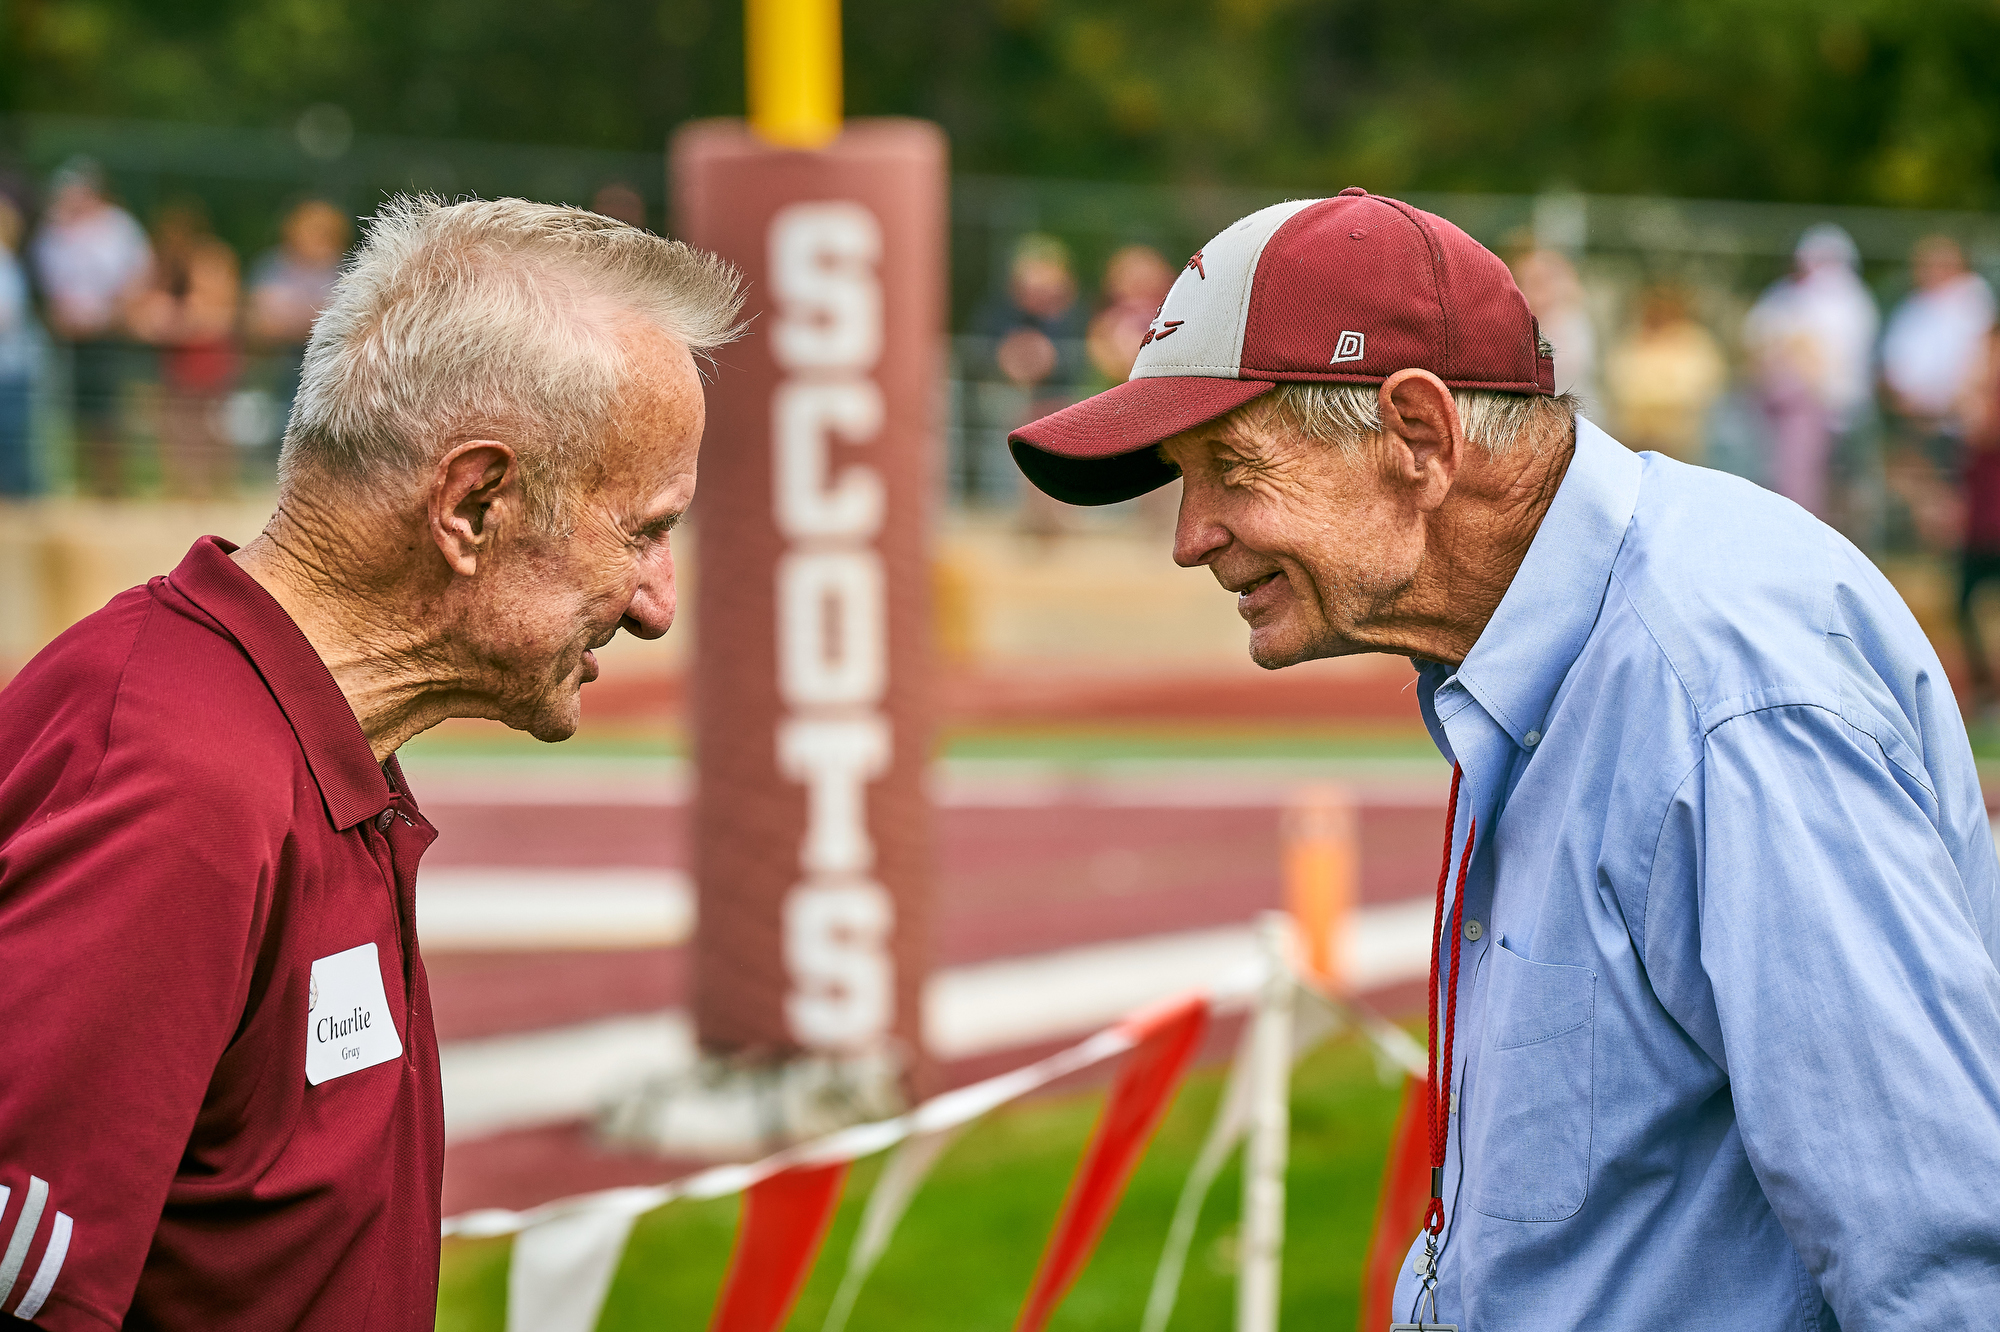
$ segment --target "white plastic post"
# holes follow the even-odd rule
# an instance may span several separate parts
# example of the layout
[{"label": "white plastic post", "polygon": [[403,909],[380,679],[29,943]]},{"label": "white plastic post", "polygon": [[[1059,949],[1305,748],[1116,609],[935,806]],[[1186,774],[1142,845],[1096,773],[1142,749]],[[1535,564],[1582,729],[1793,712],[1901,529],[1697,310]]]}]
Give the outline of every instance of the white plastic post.
[{"label": "white plastic post", "polygon": [[1243,1184],[1237,1299],[1236,1332],[1276,1332],[1278,1323],[1289,1127],[1289,1080],[1292,1061],[1292,1022],[1295,990],[1293,935],[1288,917],[1271,912],[1260,920],[1260,932],[1270,966],[1253,1022],[1249,1125]]},{"label": "white plastic post", "polygon": [[1141,1332],[1166,1332],[1179,1292],[1187,1256],[1202,1208],[1213,1182],[1242,1139],[1247,1126],[1255,1053],[1256,1024],[1253,1019],[1240,1036],[1220,1105],[1175,1207],[1167,1240],[1150,1289]]}]

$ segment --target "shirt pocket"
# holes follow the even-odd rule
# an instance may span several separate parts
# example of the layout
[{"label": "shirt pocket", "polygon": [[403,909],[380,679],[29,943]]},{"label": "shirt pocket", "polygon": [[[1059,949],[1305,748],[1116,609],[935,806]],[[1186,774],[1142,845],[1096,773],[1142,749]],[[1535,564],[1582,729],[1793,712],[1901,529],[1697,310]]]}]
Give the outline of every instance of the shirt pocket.
[{"label": "shirt pocket", "polygon": [[1504,938],[1495,941],[1487,1011],[1491,1042],[1478,1067],[1479,1088],[1468,1100],[1468,1158],[1477,1173],[1472,1205],[1491,1217],[1518,1221],[1557,1221],[1576,1214],[1586,1197],[1589,1179],[1593,1110],[1593,1046],[1595,973],[1584,967],[1532,962],[1508,949]]}]

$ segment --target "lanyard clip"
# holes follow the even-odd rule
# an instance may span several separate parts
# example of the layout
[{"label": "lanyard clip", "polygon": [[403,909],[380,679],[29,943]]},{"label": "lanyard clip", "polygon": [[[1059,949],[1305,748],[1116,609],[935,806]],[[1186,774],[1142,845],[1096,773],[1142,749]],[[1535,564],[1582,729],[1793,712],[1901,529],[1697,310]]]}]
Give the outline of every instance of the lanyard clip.
[{"label": "lanyard clip", "polygon": [[1458,1332],[1457,1325],[1442,1324],[1434,1321],[1437,1314],[1436,1299],[1438,1244],[1434,1234],[1426,1234],[1424,1240],[1424,1252],[1415,1262],[1414,1269],[1422,1281],[1415,1312],[1418,1321],[1392,1323],[1388,1332]]}]

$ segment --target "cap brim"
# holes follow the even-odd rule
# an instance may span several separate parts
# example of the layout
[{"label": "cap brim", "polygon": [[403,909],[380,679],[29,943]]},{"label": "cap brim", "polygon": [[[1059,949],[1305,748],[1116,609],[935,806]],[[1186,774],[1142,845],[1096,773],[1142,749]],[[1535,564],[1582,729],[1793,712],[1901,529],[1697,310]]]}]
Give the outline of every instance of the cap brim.
[{"label": "cap brim", "polygon": [[1151,491],[1174,479],[1177,472],[1154,452],[1155,446],[1176,434],[1218,418],[1275,387],[1270,381],[1177,376],[1134,379],[1028,424],[1009,434],[1010,449],[1023,474],[1044,493],[1069,504],[1091,506],[1120,502]]}]

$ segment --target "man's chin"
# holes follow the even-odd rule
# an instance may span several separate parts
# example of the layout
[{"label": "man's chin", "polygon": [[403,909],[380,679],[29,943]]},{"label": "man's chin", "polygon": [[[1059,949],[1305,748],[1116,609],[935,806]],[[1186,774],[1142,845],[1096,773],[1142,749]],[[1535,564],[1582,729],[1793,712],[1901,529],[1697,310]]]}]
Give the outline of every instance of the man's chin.
[{"label": "man's chin", "polygon": [[1313,660],[1342,655],[1361,649],[1325,634],[1300,631],[1300,627],[1274,616],[1270,622],[1252,626],[1248,647],[1249,656],[1255,664],[1267,670],[1276,670]]},{"label": "man's chin", "polygon": [[1257,665],[1267,670],[1275,670],[1294,665],[1309,658],[1311,654],[1303,651],[1289,636],[1264,630],[1253,630],[1248,644],[1250,658]]},{"label": "man's chin", "polygon": [[575,734],[579,725],[579,717],[573,713],[569,716],[560,718],[552,717],[538,718],[534,724],[523,728],[537,740],[546,743],[554,743],[567,740]]},{"label": "man's chin", "polygon": [[580,686],[573,680],[561,683],[552,695],[536,700],[505,722],[514,729],[526,732],[539,741],[553,743],[570,739],[580,726]]}]

